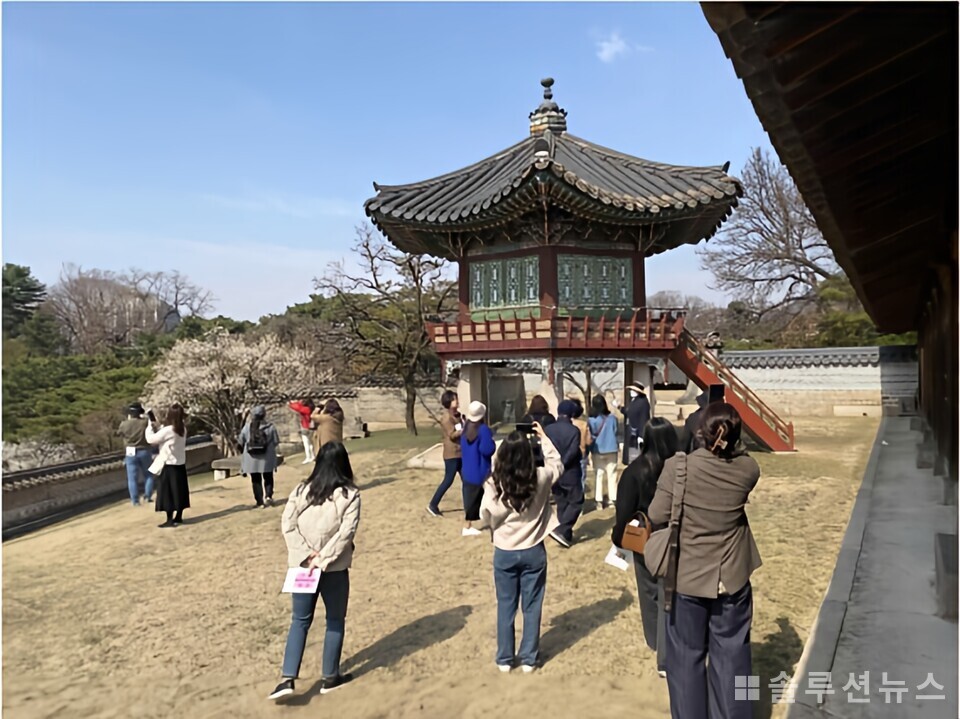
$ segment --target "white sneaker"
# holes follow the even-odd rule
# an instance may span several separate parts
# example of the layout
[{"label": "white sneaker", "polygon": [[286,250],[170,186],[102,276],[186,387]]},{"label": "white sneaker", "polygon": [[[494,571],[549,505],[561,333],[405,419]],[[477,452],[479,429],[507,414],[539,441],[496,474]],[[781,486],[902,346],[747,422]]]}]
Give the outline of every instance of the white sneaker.
[{"label": "white sneaker", "polygon": [[665,670],[658,670],[658,674],[660,678],[664,678],[665,679],[667,675]]},{"label": "white sneaker", "polygon": [[521,669],[523,673],[527,674],[532,673],[535,671],[535,667],[531,665],[522,665]]},{"label": "white sneaker", "polygon": [[497,665],[500,672],[505,673],[509,673],[512,669],[511,665]]},{"label": "white sneaker", "polygon": [[308,458],[305,458],[302,462],[303,465],[309,464],[313,462],[313,460]]},{"label": "white sneaker", "polygon": [[463,537],[476,536],[482,534],[480,530],[473,528],[463,528],[461,533]]}]

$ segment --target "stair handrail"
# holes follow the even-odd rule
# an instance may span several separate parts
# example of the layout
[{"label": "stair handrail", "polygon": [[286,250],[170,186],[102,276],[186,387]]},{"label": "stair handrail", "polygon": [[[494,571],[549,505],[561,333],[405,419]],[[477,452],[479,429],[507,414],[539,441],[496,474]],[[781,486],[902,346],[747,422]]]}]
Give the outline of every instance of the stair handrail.
[{"label": "stair handrail", "polygon": [[786,422],[724,364],[720,358],[708,349],[688,330],[684,328],[681,333],[681,337],[685,343],[702,362],[708,356],[715,360],[716,368],[711,368],[724,383],[746,396],[742,398],[749,407],[752,400],[757,407],[751,407],[758,414],[766,421],[778,430],[782,431],[786,436],[792,439],[793,435],[790,424]]}]

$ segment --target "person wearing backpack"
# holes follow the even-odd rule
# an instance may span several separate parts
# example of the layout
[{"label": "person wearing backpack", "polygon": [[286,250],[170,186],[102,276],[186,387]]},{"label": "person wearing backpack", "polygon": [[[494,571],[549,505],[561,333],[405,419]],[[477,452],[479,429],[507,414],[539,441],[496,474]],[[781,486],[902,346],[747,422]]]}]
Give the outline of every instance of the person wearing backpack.
[{"label": "person wearing backpack", "polygon": [[237,443],[243,447],[241,471],[251,477],[256,507],[263,508],[273,503],[274,478],[273,474],[277,467],[277,448],[279,444],[279,435],[273,424],[266,420],[266,409],[262,406],[255,406],[251,412],[251,418],[241,431]]}]

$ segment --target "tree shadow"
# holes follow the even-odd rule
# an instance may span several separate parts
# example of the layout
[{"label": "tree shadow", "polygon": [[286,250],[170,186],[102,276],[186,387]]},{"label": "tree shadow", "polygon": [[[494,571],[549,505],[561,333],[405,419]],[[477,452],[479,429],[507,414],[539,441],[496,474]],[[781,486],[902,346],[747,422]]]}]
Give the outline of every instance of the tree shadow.
[{"label": "tree shadow", "polygon": [[239,504],[232,507],[214,512],[194,517],[185,517],[183,521],[183,525],[191,525],[196,524],[230,515],[234,513],[251,509],[253,505],[249,504]]},{"label": "tree shadow", "polygon": [[634,604],[633,596],[625,589],[618,599],[608,598],[570,610],[554,618],[549,629],[541,638],[541,661],[545,664],[568,649],[600,627],[610,622],[623,611]]},{"label": "tree shadow", "polygon": [[585,522],[576,529],[576,537],[578,541],[586,541],[599,538],[605,536],[609,537],[616,519],[613,515],[606,517],[598,517]]},{"label": "tree shadow", "polygon": [[754,713],[755,719],[770,719],[773,710],[772,691],[768,685],[779,675],[784,672],[788,678],[792,678],[795,665],[799,660],[803,650],[803,642],[787,617],[782,616],[776,620],[778,630],[765,636],[762,643],[752,643],[751,647],[753,667],[753,674],[760,677],[760,698]]},{"label": "tree shadow", "polygon": [[[342,673],[352,672],[355,679],[375,670],[395,664],[410,655],[450,639],[463,629],[472,610],[469,605],[461,605],[438,613],[422,617],[398,629],[347,659],[340,668]],[[293,705],[305,705],[320,692],[321,680],[319,678],[308,691],[283,703]]]}]

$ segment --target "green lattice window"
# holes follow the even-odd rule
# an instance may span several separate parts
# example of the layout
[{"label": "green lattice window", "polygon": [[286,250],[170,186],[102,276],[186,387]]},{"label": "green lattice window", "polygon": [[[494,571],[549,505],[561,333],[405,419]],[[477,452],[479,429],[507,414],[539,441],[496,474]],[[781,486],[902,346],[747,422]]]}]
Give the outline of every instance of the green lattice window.
[{"label": "green lattice window", "polygon": [[538,257],[529,257],[489,260],[471,263],[469,272],[470,292],[470,310],[475,320],[499,317],[518,317],[539,316],[538,311],[532,311],[534,307],[538,308],[540,298]]},{"label": "green lattice window", "polygon": [[588,309],[609,307],[626,308],[632,305],[633,290],[632,281],[632,264],[630,258],[600,257],[581,255],[558,255],[558,276],[559,306],[563,308],[581,308]]}]

